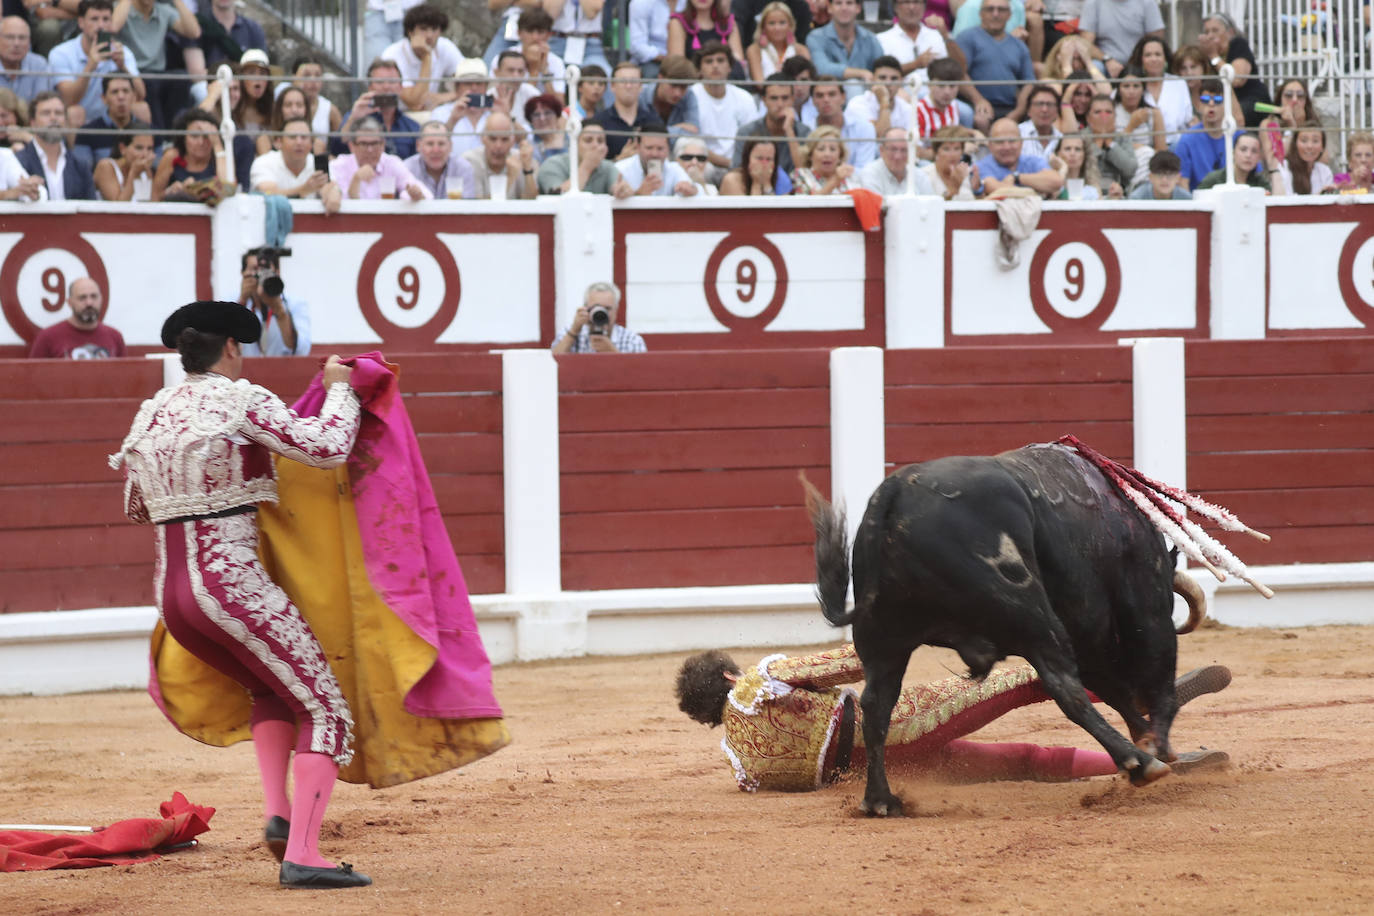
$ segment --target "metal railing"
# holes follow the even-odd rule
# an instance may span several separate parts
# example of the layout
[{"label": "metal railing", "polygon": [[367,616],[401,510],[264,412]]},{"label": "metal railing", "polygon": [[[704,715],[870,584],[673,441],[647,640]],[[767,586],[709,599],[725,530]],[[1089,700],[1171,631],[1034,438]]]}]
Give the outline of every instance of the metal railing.
[{"label": "metal railing", "polygon": [[289,37],[309,44],[313,52],[325,58],[335,67],[351,74],[359,74],[368,62],[362,60],[362,5],[360,0],[261,0],[262,6],[277,18]]}]

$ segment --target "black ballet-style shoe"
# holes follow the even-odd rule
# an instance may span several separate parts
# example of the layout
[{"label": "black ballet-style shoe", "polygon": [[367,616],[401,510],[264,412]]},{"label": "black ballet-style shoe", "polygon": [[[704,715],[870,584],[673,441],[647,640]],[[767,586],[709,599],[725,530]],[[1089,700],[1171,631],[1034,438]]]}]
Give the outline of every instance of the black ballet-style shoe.
[{"label": "black ballet-style shoe", "polygon": [[267,821],[264,830],[264,841],[269,850],[279,862],[283,861],[288,841],[290,825],[286,819],[280,816],[274,816]]},{"label": "black ballet-style shoe", "polygon": [[369,886],[373,883],[367,875],[354,871],[350,864],[343,863],[333,868],[303,866],[284,860],[281,865],[279,880],[282,887],[302,889],[330,889]]}]

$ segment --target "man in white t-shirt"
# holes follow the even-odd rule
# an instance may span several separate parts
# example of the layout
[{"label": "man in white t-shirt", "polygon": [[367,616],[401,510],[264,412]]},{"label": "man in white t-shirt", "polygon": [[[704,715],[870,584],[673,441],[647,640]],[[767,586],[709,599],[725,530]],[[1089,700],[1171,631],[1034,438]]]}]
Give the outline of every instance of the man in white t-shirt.
[{"label": "man in white t-shirt", "polygon": [[966,65],[961,50],[956,43],[946,40],[948,35],[942,19],[939,28],[933,28],[924,21],[926,17],[926,0],[895,0],[894,5],[897,20],[894,26],[876,35],[885,54],[896,58],[901,65],[904,76],[914,73],[923,85],[927,81],[926,67],[934,60],[949,56],[958,59],[962,65]]},{"label": "man in white t-shirt", "polygon": [[639,134],[638,154],[619,161],[615,165],[637,196],[691,197],[697,194],[697,186],[678,163],[668,161],[669,149],[669,136],[660,128],[655,130],[645,130]]},{"label": "man in white t-shirt", "polygon": [[903,88],[903,78],[901,64],[892,55],[884,55],[874,60],[872,68],[874,80],[869,89],[849,101],[845,110],[846,120],[864,120],[874,126],[876,136],[882,136],[891,126],[911,130],[914,122],[914,112],[912,103],[902,96]]},{"label": "man in white t-shirt", "polygon": [[426,110],[455,99],[454,91],[444,91],[443,81],[451,78],[464,58],[455,44],[443,35],[449,24],[448,14],[434,5],[422,4],[409,10],[403,20],[404,37],[386,48],[381,57],[397,64],[401,74],[403,87],[399,97],[407,109]]},{"label": "man in white t-shirt", "polygon": [[360,66],[365,69],[373,59],[380,58],[387,47],[404,38],[403,17],[405,12],[420,4],[423,0],[367,0],[364,16],[364,53]]},{"label": "man in white t-shirt", "polygon": [[282,136],[275,141],[276,149],[257,157],[253,162],[250,173],[250,187],[252,191],[289,198],[322,200],[326,214],[338,212],[342,198],[342,190],[325,172],[317,170],[312,155],[313,139],[309,122],[304,119],[293,119],[284,123]]},{"label": "man in white t-shirt", "polygon": [[707,177],[714,185],[731,168],[736,136],[742,127],[760,117],[760,109],[755,97],[742,88],[726,83],[732,65],[729,49],[719,42],[709,42],[696,53],[694,58],[702,81],[691,86],[689,91],[696,99],[700,136],[706,141],[709,164]]},{"label": "man in white t-shirt", "polygon": [[[486,66],[481,59],[467,59],[460,64],[454,76],[456,99],[431,111],[431,119],[443,121],[448,124],[452,133],[453,154],[457,155],[482,146],[481,139],[488,115],[492,110],[494,96],[489,95],[489,74]],[[471,101],[480,101],[482,105],[472,105]]]}]

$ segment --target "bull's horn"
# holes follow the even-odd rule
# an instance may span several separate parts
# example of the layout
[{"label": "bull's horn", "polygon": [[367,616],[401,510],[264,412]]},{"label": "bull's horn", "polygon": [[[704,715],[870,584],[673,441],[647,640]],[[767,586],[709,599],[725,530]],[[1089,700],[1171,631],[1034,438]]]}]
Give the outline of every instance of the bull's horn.
[{"label": "bull's horn", "polygon": [[1206,616],[1206,598],[1204,592],[1194,579],[1182,570],[1175,570],[1172,582],[1172,590],[1182,596],[1189,606],[1189,615],[1187,621],[1177,629],[1176,633],[1180,635],[1192,632]]}]

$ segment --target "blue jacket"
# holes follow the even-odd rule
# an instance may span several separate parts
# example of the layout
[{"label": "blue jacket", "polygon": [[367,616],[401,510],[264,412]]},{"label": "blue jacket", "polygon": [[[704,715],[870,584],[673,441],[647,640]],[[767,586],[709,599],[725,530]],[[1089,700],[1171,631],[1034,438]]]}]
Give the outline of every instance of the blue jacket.
[{"label": "blue jacket", "polygon": [[[65,198],[69,200],[92,200],[96,198],[96,190],[93,179],[93,164],[89,149],[85,147],[66,147],[66,160],[63,175],[63,186]],[[41,154],[36,145],[36,141],[32,141],[16,153],[18,160],[28,174],[44,178],[46,174]]]}]

